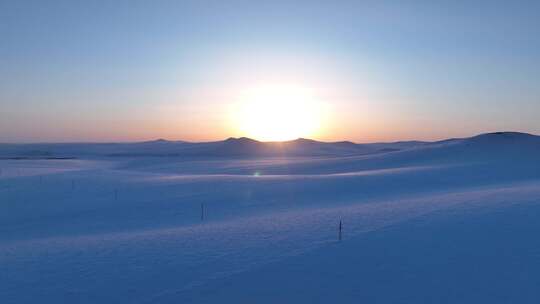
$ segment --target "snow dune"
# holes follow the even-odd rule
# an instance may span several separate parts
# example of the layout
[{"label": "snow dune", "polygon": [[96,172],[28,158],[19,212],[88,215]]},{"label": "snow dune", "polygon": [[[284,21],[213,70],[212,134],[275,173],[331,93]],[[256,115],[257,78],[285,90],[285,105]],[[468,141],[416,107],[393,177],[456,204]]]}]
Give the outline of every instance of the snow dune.
[{"label": "snow dune", "polygon": [[[477,303],[538,302],[540,295],[531,285],[540,277],[540,243],[532,240],[540,221],[540,138],[529,134],[503,132],[431,143],[413,142],[386,144],[322,143],[303,139],[286,143],[261,143],[247,139],[234,139],[211,143],[194,143],[161,141],[130,144],[0,145],[0,225],[0,297],[3,303],[67,302],[88,303],[214,303],[218,302],[299,303],[357,302],[361,300],[373,303]],[[337,227],[340,220],[344,222],[343,241],[337,242]],[[479,290],[469,287],[473,277],[493,284],[479,284]],[[74,159],[44,159],[43,155],[67,157]],[[501,242],[514,246],[514,254],[509,253]],[[493,269],[501,269],[502,276],[496,277]],[[501,254],[486,252],[496,248]],[[511,276],[519,278],[512,282],[507,279]],[[470,273],[476,266],[480,273]]]}]

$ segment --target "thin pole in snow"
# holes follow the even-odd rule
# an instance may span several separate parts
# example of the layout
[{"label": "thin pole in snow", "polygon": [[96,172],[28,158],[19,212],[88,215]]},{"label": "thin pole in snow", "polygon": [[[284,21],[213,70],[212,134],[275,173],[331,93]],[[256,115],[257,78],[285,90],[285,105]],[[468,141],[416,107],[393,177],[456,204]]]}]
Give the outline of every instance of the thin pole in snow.
[{"label": "thin pole in snow", "polygon": [[342,220],[341,219],[339,223],[339,227],[338,240],[341,241],[342,239]]},{"label": "thin pole in snow", "polygon": [[201,221],[205,220],[204,219],[204,205],[205,204],[201,203]]}]

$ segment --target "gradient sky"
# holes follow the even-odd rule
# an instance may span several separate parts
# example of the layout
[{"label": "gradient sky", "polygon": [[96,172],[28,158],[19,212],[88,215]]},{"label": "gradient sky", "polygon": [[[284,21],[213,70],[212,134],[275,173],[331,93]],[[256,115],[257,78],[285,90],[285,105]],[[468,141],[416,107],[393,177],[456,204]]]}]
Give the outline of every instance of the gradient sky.
[{"label": "gradient sky", "polygon": [[427,140],[470,135],[489,131],[512,130],[540,134],[540,1],[160,1],[18,1],[1,0],[0,8],[0,142],[69,141],[128,141],[161,138],[203,141],[242,135],[232,126],[227,113],[242,91],[259,85],[280,84],[310,88],[328,107],[328,119],[314,138],[324,140],[349,140],[360,142],[420,139]]}]

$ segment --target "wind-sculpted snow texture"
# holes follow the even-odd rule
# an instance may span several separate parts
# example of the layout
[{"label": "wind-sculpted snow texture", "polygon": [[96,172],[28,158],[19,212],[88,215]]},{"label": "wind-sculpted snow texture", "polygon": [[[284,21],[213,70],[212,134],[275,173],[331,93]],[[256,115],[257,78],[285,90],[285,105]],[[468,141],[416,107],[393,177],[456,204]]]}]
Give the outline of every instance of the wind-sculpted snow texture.
[{"label": "wind-sculpted snow texture", "polygon": [[[0,303],[536,303],[540,302],[540,238],[536,237],[540,229],[540,138],[529,134],[503,132],[437,142],[406,142],[382,144],[324,143],[304,139],[283,143],[262,143],[244,138],[208,143],[196,143],[159,141],[128,144],[74,144],[0,145]],[[343,239],[338,241],[339,220],[343,222]]]}]

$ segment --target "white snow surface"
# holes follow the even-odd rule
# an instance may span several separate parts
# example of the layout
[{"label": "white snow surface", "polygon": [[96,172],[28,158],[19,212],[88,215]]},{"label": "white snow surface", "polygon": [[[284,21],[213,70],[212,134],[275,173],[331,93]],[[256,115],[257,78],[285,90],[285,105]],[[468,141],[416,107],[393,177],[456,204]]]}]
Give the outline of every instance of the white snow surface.
[{"label": "white snow surface", "polygon": [[[324,143],[302,139],[285,143],[262,143],[243,138],[209,143],[196,143],[159,141],[128,144],[0,144],[0,303],[540,303],[540,239],[536,236],[540,228],[540,137],[523,133],[499,132],[468,138],[434,142],[406,142],[382,144]],[[338,225],[343,222],[342,240],[338,241]]]}]

